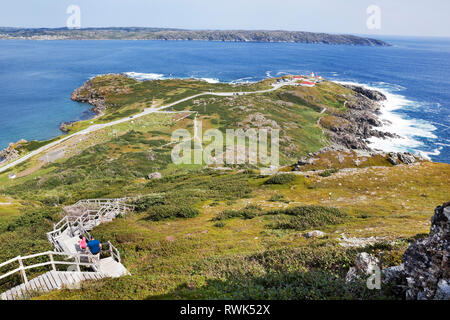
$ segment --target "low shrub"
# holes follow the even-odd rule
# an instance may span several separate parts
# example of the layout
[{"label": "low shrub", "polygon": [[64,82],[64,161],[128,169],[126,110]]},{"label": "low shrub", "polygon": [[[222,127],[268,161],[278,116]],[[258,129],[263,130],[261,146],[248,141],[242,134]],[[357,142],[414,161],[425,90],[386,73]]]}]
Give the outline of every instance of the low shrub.
[{"label": "low shrub", "polygon": [[295,175],[289,174],[280,174],[270,177],[269,179],[265,181],[265,184],[278,184],[276,185],[286,184],[291,182],[295,180]]},{"label": "low shrub", "polygon": [[164,205],[156,205],[158,206],[151,207],[147,219],[153,221],[158,221],[166,219],[177,218],[193,218],[199,214],[199,210],[188,206]]},{"label": "low shrub", "polygon": [[272,195],[269,200],[271,202],[278,202],[283,201],[283,202],[287,200],[284,200],[284,195],[276,194],[274,195]]},{"label": "low shrub", "polygon": [[245,219],[251,219],[259,215],[261,215],[262,211],[262,210],[259,206],[253,205],[249,205],[244,208],[239,210],[225,210],[221,212],[214,218],[213,217],[213,221],[217,221],[238,217]]},{"label": "low shrub", "polygon": [[328,177],[337,172],[338,172],[338,169],[332,168],[331,169],[327,169],[318,174],[319,176],[324,177]]},{"label": "low shrub", "polygon": [[267,215],[286,215],[289,217],[281,216],[271,226],[276,229],[286,229],[305,230],[310,228],[314,228],[342,223],[345,219],[347,215],[343,212],[336,208],[317,206],[299,206],[295,207],[268,211]]},{"label": "low shrub", "polygon": [[223,221],[219,221],[215,223],[214,226],[220,228],[226,227],[224,226],[226,225]]}]

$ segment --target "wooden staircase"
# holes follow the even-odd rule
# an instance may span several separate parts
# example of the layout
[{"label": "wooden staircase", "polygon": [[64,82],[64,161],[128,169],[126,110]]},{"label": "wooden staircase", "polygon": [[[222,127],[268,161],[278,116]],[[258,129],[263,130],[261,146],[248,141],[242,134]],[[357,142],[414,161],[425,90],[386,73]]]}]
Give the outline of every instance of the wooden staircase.
[{"label": "wooden staircase", "polygon": [[0,297],[3,300],[13,300],[28,299],[40,294],[54,290],[66,288],[70,289],[76,287],[77,284],[87,280],[99,280],[108,276],[99,272],[78,272],[56,271],[51,270],[27,282],[13,288],[1,294]]},{"label": "wooden staircase", "polygon": [[[56,250],[25,256],[19,256],[0,264],[0,269],[18,263],[19,267],[0,276],[0,280],[20,272],[23,282],[22,284],[14,287],[0,295],[1,300],[26,299],[42,293],[57,289],[78,287],[81,282],[88,280],[97,280],[108,277],[118,277],[129,274],[125,267],[121,263],[120,252],[108,241],[102,249],[102,255],[109,255],[101,258],[97,255],[83,252],[78,244],[80,234],[90,239],[89,231],[99,224],[110,221],[119,216],[135,210],[133,206],[125,204],[123,199],[91,199],[77,202],[83,209],[83,213],[78,216],[66,216],[59,222],[54,225],[53,230],[47,233],[47,237]],[[50,265],[53,269],[30,280],[27,279],[26,270],[45,267]],[[39,263],[32,265],[25,265],[24,261],[40,259]],[[57,270],[58,265],[66,265],[72,270],[62,271]],[[40,261],[47,259],[44,263]]]}]

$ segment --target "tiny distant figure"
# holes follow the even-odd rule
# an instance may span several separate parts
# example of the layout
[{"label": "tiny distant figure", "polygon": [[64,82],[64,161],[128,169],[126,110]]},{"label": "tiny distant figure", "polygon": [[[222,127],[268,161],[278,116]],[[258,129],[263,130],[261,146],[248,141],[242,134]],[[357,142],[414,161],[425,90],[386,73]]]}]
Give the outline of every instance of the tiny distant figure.
[{"label": "tiny distant figure", "polygon": [[87,241],[85,237],[81,235],[79,237],[80,239],[79,244],[80,248],[84,253],[87,247]]},{"label": "tiny distant figure", "polygon": [[93,236],[90,241],[87,244],[87,246],[92,254],[94,255],[98,255],[100,253],[102,246],[99,240],[96,240]]}]

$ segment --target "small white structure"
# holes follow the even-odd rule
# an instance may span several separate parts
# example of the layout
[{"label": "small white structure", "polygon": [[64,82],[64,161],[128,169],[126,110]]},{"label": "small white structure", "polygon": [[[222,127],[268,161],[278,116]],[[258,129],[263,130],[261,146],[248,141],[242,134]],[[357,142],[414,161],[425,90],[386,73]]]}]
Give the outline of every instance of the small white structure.
[{"label": "small white structure", "polygon": [[9,179],[15,179],[16,178],[16,174],[14,173],[10,173],[12,174],[9,174],[8,178],[9,176]]}]

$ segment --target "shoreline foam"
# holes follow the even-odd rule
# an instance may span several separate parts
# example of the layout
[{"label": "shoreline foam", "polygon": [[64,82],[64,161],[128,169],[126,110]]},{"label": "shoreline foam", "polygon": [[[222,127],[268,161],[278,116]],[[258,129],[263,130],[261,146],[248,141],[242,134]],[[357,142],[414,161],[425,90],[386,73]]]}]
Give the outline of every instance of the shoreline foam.
[{"label": "shoreline foam", "polygon": [[[387,138],[387,139],[372,137],[369,140],[369,146],[375,150],[380,150],[384,152],[411,152],[417,154],[430,160],[430,155],[439,155],[442,148],[437,148],[431,151],[426,151],[422,149],[427,145],[416,138],[438,139],[432,132],[438,129],[435,126],[425,120],[417,119],[409,119],[394,111],[414,105],[414,102],[397,93],[395,93],[385,88],[351,81],[335,81],[336,83],[360,86],[371,90],[375,90],[384,94],[387,99],[381,102],[380,114],[377,115],[383,126],[375,128],[383,132],[389,132],[397,134],[401,138]],[[395,86],[395,92],[403,91],[406,88]],[[390,84],[383,83],[385,86]]]}]

